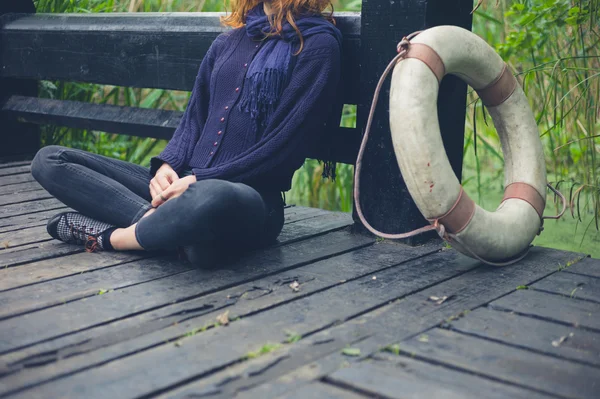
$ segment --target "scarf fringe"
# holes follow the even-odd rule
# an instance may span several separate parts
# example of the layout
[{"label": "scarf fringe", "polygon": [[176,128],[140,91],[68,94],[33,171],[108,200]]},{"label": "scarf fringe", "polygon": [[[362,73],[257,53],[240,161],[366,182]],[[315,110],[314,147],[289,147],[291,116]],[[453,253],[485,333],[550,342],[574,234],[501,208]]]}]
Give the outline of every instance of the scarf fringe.
[{"label": "scarf fringe", "polygon": [[336,176],[336,171],[337,163],[333,161],[327,161],[319,160],[319,162],[323,164],[323,168],[322,177],[324,179],[330,179],[334,182],[335,182]]},{"label": "scarf fringe", "polygon": [[264,71],[256,73],[251,76],[246,77],[244,87],[238,108],[243,112],[250,113],[251,119],[255,120],[256,124],[264,127],[274,111],[285,83],[287,71],[271,68]]}]

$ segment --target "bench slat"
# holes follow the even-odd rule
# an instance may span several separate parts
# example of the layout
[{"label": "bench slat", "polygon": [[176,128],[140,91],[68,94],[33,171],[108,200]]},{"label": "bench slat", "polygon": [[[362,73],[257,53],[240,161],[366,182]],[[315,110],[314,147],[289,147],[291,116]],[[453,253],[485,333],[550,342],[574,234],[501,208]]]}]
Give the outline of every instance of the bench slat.
[{"label": "bench slat", "polygon": [[[31,15],[7,14],[0,19],[0,77],[72,81],[132,87],[169,89],[191,91],[201,60],[216,36],[226,30],[219,22],[220,13],[139,13],[135,15],[127,13],[105,14],[43,14]],[[344,84],[343,102],[358,105],[360,73],[359,67],[360,13],[337,13],[336,21],[344,36],[342,77]]]},{"label": "bench slat", "polygon": [[[0,111],[22,121],[38,124],[47,124],[86,129],[143,137],[148,137],[162,139],[170,139],[180,120],[183,112],[153,109],[126,107],[104,104],[98,104],[20,96],[11,96],[2,107]],[[354,164],[360,141],[360,131],[355,128],[346,128],[340,127],[328,133],[333,135],[332,139],[336,144],[331,154],[317,152],[309,155],[311,158],[332,160],[338,162],[350,164]]]}]

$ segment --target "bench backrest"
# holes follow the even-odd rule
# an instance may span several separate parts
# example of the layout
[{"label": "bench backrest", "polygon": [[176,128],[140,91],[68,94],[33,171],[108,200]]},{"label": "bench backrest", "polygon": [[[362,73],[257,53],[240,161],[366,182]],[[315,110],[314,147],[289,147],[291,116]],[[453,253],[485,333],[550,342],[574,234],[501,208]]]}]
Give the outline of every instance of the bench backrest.
[{"label": "bench backrest", "polygon": [[[219,22],[220,13],[187,13],[149,14],[116,13],[112,14],[44,14],[27,15],[9,14],[2,17],[0,35],[2,45],[0,55],[0,77],[9,78],[81,82],[143,88],[152,88],[191,91],[201,60],[216,36],[226,30]],[[12,96],[3,106],[3,112],[11,113],[25,121],[41,124],[52,124],[146,137],[169,139],[181,118],[181,112],[100,105],[88,103],[76,103],[25,96]],[[317,152],[312,157],[350,163],[355,159],[359,136],[356,128],[339,128],[342,104],[357,104],[359,100],[359,47],[360,13],[337,13],[337,23],[344,36],[343,49],[342,91],[328,127],[328,133],[336,144],[333,153]]]}]

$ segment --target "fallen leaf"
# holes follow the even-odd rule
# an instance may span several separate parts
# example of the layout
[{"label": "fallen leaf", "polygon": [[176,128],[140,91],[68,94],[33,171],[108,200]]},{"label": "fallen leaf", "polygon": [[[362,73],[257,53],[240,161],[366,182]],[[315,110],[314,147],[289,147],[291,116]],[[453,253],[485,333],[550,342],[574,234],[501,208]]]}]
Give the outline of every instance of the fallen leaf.
[{"label": "fallen leaf", "polygon": [[419,336],[418,339],[419,342],[423,342],[425,343],[429,342],[428,336],[425,334],[423,334]]},{"label": "fallen leaf", "polygon": [[447,296],[439,297],[435,296],[431,296],[430,295],[429,300],[435,302],[436,305],[440,305],[450,298]]},{"label": "fallen leaf", "polygon": [[568,337],[566,336],[561,336],[559,339],[552,341],[552,346],[555,347],[559,347],[562,343],[566,341]]},{"label": "fallen leaf", "polygon": [[299,290],[300,285],[297,281],[293,281],[289,286],[294,292],[298,292]]},{"label": "fallen leaf", "polygon": [[343,354],[347,356],[360,356],[361,351],[360,350],[359,348],[344,348],[342,351]]},{"label": "fallen leaf", "polygon": [[182,344],[183,343],[179,340],[175,342],[175,346],[180,347]]},{"label": "fallen leaf", "polygon": [[2,244],[5,249],[8,249],[10,247],[10,243],[8,241],[4,241]]},{"label": "fallen leaf", "polygon": [[217,322],[221,324],[222,325],[228,325],[229,323],[229,317],[228,319],[229,310],[228,310],[223,313],[217,316]]}]

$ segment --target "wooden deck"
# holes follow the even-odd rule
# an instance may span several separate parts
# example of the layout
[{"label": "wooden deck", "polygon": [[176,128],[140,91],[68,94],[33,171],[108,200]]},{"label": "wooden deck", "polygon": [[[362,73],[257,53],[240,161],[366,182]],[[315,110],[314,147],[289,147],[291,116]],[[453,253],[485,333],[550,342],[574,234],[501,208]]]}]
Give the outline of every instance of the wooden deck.
[{"label": "wooden deck", "polygon": [[411,247],[352,234],[350,215],[298,207],[287,208],[285,227],[277,246],[249,255],[235,264],[211,270],[196,270],[168,255],[152,256],[141,253],[85,253],[79,248],[48,239],[44,224],[52,214],[67,209],[33,182],[27,161],[0,164],[0,397],[28,398],[276,398],[375,398],[600,398],[600,262],[576,253],[536,248],[519,265],[503,268],[486,267],[436,243]]}]

